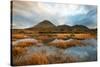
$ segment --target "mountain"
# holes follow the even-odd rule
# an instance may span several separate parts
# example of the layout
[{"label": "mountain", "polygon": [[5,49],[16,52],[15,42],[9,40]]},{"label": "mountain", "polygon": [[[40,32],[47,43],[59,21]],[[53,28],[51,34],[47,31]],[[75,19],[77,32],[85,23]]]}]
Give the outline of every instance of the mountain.
[{"label": "mountain", "polygon": [[93,29],[90,29],[92,34],[97,34],[97,28]]},{"label": "mountain", "polygon": [[82,25],[76,25],[72,26],[72,32],[75,33],[87,33],[91,30],[87,27]]},{"label": "mountain", "polygon": [[72,26],[64,25],[60,25],[56,26],[51,22],[47,20],[45,20],[32,27],[24,29],[20,30],[22,29],[14,30],[12,30],[13,33],[15,30],[16,34],[17,32],[20,33],[26,33],[31,32],[29,33],[34,32],[38,32],[36,33],[41,32],[60,32],[73,33],[92,33],[90,32],[94,33],[98,30],[96,29],[90,29],[87,27],[83,25],[76,25]]},{"label": "mountain", "polygon": [[32,30],[42,32],[47,32],[56,31],[56,26],[54,24],[47,20],[45,20],[41,22],[34,26],[35,27],[28,28],[28,30]]},{"label": "mountain", "polygon": [[60,25],[56,27],[57,29],[57,31],[62,32],[71,32],[71,27],[67,25]]},{"label": "mountain", "polygon": [[51,28],[56,26],[50,22],[51,21],[45,20],[41,22],[35,26],[33,27],[36,28],[38,27],[39,28]]}]

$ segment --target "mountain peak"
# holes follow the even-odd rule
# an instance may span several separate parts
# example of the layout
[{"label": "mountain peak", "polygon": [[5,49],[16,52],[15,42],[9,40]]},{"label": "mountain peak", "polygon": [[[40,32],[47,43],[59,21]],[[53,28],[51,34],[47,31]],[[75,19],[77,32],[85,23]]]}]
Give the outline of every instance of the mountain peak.
[{"label": "mountain peak", "polygon": [[89,28],[83,25],[75,25],[71,27],[78,28],[84,28],[88,29]]},{"label": "mountain peak", "polygon": [[35,26],[33,27],[42,27],[40,28],[47,27],[55,27],[55,25],[49,21],[47,20],[45,20],[41,22]]},{"label": "mountain peak", "polygon": [[54,25],[54,24],[47,20],[45,20],[39,23],[40,24],[45,24]]}]

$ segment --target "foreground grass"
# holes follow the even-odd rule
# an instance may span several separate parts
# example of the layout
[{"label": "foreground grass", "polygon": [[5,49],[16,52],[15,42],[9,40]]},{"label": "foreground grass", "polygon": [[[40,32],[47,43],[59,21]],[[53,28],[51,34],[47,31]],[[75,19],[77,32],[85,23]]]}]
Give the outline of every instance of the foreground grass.
[{"label": "foreground grass", "polygon": [[35,48],[30,48],[26,47],[28,48],[18,47],[14,47],[12,51],[13,56],[11,57],[13,57],[12,61],[13,59],[12,63],[14,66],[18,66],[29,65],[35,65],[46,64],[50,64],[63,63],[67,63],[76,62],[77,60],[77,58],[75,57],[64,55],[62,50],[58,48],[54,47],[52,47],[52,48],[48,46],[49,47],[41,47],[43,48],[36,46],[35,45],[36,50],[34,52],[34,50],[32,51],[30,50]]},{"label": "foreground grass", "polygon": [[[64,40],[59,41],[58,39],[58,42],[50,42],[47,44],[46,45],[44,44],[40,46],[37,45],[40,44],[36,41],[31,41],[33,42],[29,41],[21,41],[18,43],[13,45],[12,50],[12,65],[17,66],[30,65],[34,65],[47,64],[51,64],[64,63],[68,63],[77,62],[80,60],[78,59],[80,58],[76,57],[70,55],[64,54],[64,50],[66,50],[62,48],[66,48],[66,49],[70,47],[81,46],[86,46],[88,43],[88,45],[91,44],[91,40],[87,42],[87,40],[86,40],[82,42],[79,40],[63,41]],[[83,43],[85,42],[86,44]],[[95,44],[94,42],[93,44]]]}]

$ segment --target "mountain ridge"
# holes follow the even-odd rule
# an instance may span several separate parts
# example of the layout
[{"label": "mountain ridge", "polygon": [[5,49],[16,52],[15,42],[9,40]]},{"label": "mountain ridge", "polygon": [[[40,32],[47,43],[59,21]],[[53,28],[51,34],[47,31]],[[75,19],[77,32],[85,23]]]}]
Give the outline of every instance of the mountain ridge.
[{"label": "mountain ridge", "polygon": [[[22,30],[40,31],[39,32],[73,32],[73,33],[85,33],[85,32],[91,32],[91,29],[89,29],[89,28],[83,25],[74,25],[74,26],[69,26],[69,25],[59,25],[57,26],[52,23],[53,23],[47,20],[45,20],[41,22],[34,26],[29,28],[23,29]],[[21,29],[20,30],[21,30]],[[93,31],[93,30],[92,30]]]}]

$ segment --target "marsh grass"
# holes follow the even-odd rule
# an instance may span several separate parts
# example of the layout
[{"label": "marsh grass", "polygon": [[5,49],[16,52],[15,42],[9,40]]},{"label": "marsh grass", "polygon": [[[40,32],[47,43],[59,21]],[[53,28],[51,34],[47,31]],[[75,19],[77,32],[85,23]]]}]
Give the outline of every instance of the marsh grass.
[{"label": "marsh grass", "polygon": [[26,48],[18,47],[13,47],[12,50],[12,55],[15,56],[21,55],[25,53],[27,50]]},{"label": "marsh grass", "polygon": [[[38,44],[39,43],[35,42],[26,41],[18,43],[15,45],[13,45],[12,50],[12,59],[13,57],[12,61],[13,59],[12,63],[14,66],[18,66],[29,65],[35,65],[46,64],[50,64],[65,63],[70,63],[77,62],[80,60],[78,59],[80,58],[76,57],[66,54],[64,54],[65,49],[72,47],[81,46],[86,46],[87,44],[89,45],[91,41],[92,40],[82,40],[84,41],[78,40],[72,40],[68,41],[60,41],[47,43],[45,46],[44,42],[42,46],[35,46],[38,45]],[[88,44],[83,43],[85,42]],[[94,41],[93,39],[92,42]],[[39,42],[41,42],[40,40]]]},{"label": "marsh grass", "polygon": [[37,44],[34,42],[21,42],[16,45],[13,46],[20,47],[27,47],[32,46]]},{"label": "marsh grass", "polygon": [[67,48],[75,46],[85,46],[85,44],[81,43],[80,40],[73,40],[75,41],[65,42],[58,42],[52,43],[52,42],[47,45],[51,46],[55,46],[59,48]]},{"label": "marsh grass", "polygon": [[25,48],[27,47],[22,48],[24,47],[13,47],[12,54],[13,52],[13,65],[16,66],[30,65],[34,65],[47,64],[52,64],[63,63],[67,63],[76,62],[77,58],[71,57],[73,56],[68,56],[63,54],[63,50],[59,48],[59,49],[55,47],[54,49],[54,47],[52,48],[48,47],[50,46],[42,48],[37,46],[36,47],[37,50],[35,52],[33,51],[34,52],[30,51],[31,50],[27,48],[29,47]]}]

